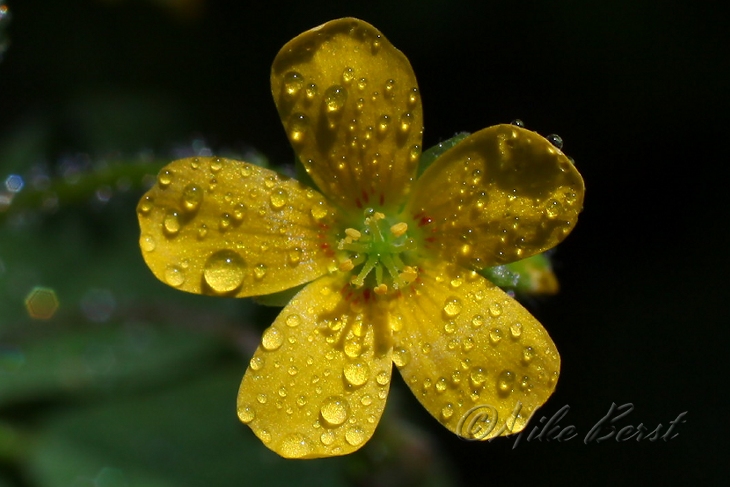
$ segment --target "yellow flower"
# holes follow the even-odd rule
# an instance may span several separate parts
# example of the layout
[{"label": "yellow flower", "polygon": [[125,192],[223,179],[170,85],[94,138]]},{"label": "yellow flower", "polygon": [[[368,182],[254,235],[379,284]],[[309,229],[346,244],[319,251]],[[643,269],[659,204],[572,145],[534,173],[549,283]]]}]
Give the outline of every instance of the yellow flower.
[{"label": "yellow flower", "polygon": [[525,258],[555,246],[572,230],[582,206],[584,181],[566,156],[541,136],[517,126],[499,125],[476,132],[437,159],[420,177],[416,177],[421,150],[422,114],[420,95],[409,61],[372,26],[354,18],[334,20],[300,35],[284,46],[274,61],[271,77],[273,95],[288,137],[318,191],[264,168],[233,160],[203,157],[174,161],[160,172],[156,185],[139,201],[140,243],[146,263],[161,281],[191,293],[241,297],[267,295],[308,283],[293,298],[265,333],[244,377],[238,395],[238,415],[270,449],[285,457],[307,458],[343,455],[358,449],[371,437],[385,408],[393,362],[422,405],[448,429],[467,438],[484,439],[520,431],[555,388],[560,363],[557,349],[543,327],[518,303],[475,271]]}]

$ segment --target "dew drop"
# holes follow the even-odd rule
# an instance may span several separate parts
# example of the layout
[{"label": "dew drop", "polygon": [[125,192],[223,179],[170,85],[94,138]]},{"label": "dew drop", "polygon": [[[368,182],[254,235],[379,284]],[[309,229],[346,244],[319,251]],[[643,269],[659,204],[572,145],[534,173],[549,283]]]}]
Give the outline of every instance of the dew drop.
[{"label": "dew drop", "polygon": [[475,367],[470,373],[469,379],[471,383],[474,387],[479,387],[486,381],[487,377],[487,372],[481,367]]},{"label": "dew drop", "polygon": [[557,200],[551,199],[553,200],[548,201],[546,208],[546,216],[551,219],[555,219],[563,212],[563,208],[561,204]]},{"label": "dew drop", "polygon": [[284,93],[289,97],[293,98],[299,93],[302,88],[304,84],[304,79],[301,74],[295,71],[290,71],[284,75],[283,82]]},{"label": "dew drop", "polygon": [[325,421],[325,426],[332,427],[336,427],[341,425],[346,421],[349,414],[349,405],[346,399],[340,396],[331,396],[324,401],[320,409],[320,417]]},{"label": "dew drop", "polygon": [[391,98],[393,97],[394,93],[395,84],[395,80],[393,79],[388,79],[385,84],[385,93],[386,97]]},{"label": "dew drop", "polygon": [[398,348],[400,349],[394,350],[393,357],[393,361],[397,367],[403,367],[407,365],[410,361],[410,353],[407,349],[403,348]]},{"label": "dew drop", "polygon": [[170,285],[174,287],[178,287],[182,285],[185,281],[185,275],[183,270],[177,266],[172,265],[167,267],[165,271],[165,281]]},{"label": "dew drop", "polygon": [[292,314],[287,317],[285,321],[286,325],[293,328],[299,326],[301,323],[301,319],[300,315],[296,314]]},{"label": "dew drop", "polygon": [[485,321],[484,317],[482,315],[476,314],[472,319],[471,324],[474,329],[477,329],[484,325]]},{"label": "dew drop", "polygon": [[254,277],[259,280],[263,279],[267,271],[265,264],[261,263],[257,265],[256,265],[254,269]]},{"label": "dew drop", "polygon": [[383,386],[387,385],[390,381],[390,373],[385,371],[382,371],[377,374],[376,379],[377,383],[382,386]]},{"label": "dew drop", "polygon": [[552,145],[559,149],[563,149],[563,140],[559,135],[555,134],[551,134],[546,137],[546,138]]},{"label": "dew drop", "polygon": [[348,94],[346,89],[339,85],[334,85],[325,90],[324,99],[325,109],[328,114],[338,114],[345,106]]},{"label": "dew drop", "polygon": [[366,437],[365,432],[359,426],[355,426],[348,429],[345,434],[345,438],[348,444],[352,446],[359,446],[365,441]]},{"label": "dew drop", "polygon": [[412,123],[413,118],[411,113],[403,113],[400,118],[400,122],[399,129],[402,134],[406,134],[410,130]]},{"label": "dew drop", "polygon": [[283,455],[288,458],[302,458],[312,453],[313,448],[308,437],[300,433],[291,433],[283,438],[280,448]]},{"label": "dew drop", "polygon": [[250,359],[249,365],[252,370],[257,371],[262,369],[264,364],[264,359],[259,356],[255,356]]},{"label": "dew drop", "polygon": [[355,77],[353,68],[351,67],[346,67],[344,71],[343,70],[342,78],[345,83],[350,83],[354,78]]},{"label": "dew drop", "polygon": [[418,100],[418,88],[414,87],[415,88],[412,88],[408,96],[408,105],[412,107],[413,107],[417,104]]},{"label": "dew drop", "polygon": [[327,216],[328,212],[324,204],[324,202],[318,202],[318,203],[312,206],[311,213],[313,217],[317,220],[319,220]]},{"label": "dew drop", "polygon": [[502,338],[502,333],[501,329],[497,328],[493,328],[489,333],[490,339],[492,343],[496,344],[500,342]]},{"label": "dew drop", "polygon": [[444,305],[443,310],[444,314],[449,318],[453,318],[459,315],[462,309],[462,304],[458,297],[452,297],[447,299]]},{"label": "dew drop", "polygon": [[320,436],[320,440],[325,446],[329,446],[333,444],[336,438],[334,431],[324,431]]},{"label": "dew drop", "polygon": [[358,387],[363,385],[368,381],[370,374],[370,370],[368,365],[360,360],[355,362],[349,363],[343,369],[344,376],[347,382],[352,385]]},{"label": "dew drop", "polygon": [[138,212],[143,215],[148,215],[151,211],[154,205],[151,197],[147,195],[140,202],[138,206]]},{"label": "dew drop", "polygon": [[499,374],[497,382],[497,387],[499,392],[503,394],[508,394],[512,392],[512,387],[515,380],[515,376],[513,372],[508,370],[504,370]]},{"label": "dew drop", "polygon": [[489,305],[489,312],[491,316],[496,318],[502,314],[502,306],[499,302],[495,302]]},{"label": "dew drop", "polygon": [[210,163],[210,169],[212,173],[217,173],[221,170],[223,166],[223,162],[220,158],[216,157]]},{"label": "dew drop", "polygon": [[193,183],[189,183],[184,189],[182,195],[182,206],[184,210],[190,213],[197,211],[201,204],[203,199],[203,190],[198,186]]},{"label": "dew drop", "polygon": [[173,172],[169,169],[163,169],[158,175],[157,181],[160,188],[164,189],[168,187],[172,183],[173,177]]},{"label": "dew drop", "polygon": [[516,322],[510,326],[510,332],[512,336],[512,337],[516,339],[520,337],[522,333],[522,324],[518,322]]},{"label": "dew drop", "polygon": [[227,249],[213,253],[207,260],[204,266],[203,276],[206,283],[215,293],[228,293],[240,287],[243,282],[245,274],[245,263],[242,257],[236,252],[232,250]]},{"label": "dew drop", "polygon": [[452,320],[447,322],[444,326],[444,332],[447,334],[452,334],[455,332],[456,328],[456,323]]},{"label": "dew drop", "polygon": [[156,243],[154,239],[151,235],[142,235],[140,239],[140,246],[144,252],[149,252],[153,251],[156,247]]},{"label": "dew drop", "polygon": [[435,388],[437,392],[441,393],[445,391],[447,387],[447,383],[445,378],[441,377],[436,381]]},{"label": "dew drop", "polygon": [[527,363],[531,362],[535,355],[535,351],[534,351],[533,347],[529,346],[524,348],[523,353],[523,360],[526,364]]},{"label": "dew drop", "polygon": [[239,407],[237,411],[239,419],[244,423],[247,424],[251,423],[255,418],[255,412],[252,406],[248,405],[244,405],[246,406]]},{"label": "dew drop", "polygon": [[284,339],[283,334],[277,329],[271,326],[266,329],[262,337],[262,345],[265,349],[269,351],[273,351],[279,349],[283,343]]},{"label": "dew drop", "polygon": [[276,209],[280,209],[284,207],[288,200],[288,194],[286,190],[282,189],[277,189],[271,194],[270,199],[271,204],[272,208]]},{"label": "dew drop", "polygon": [[289,117],[288,132],[289,136],[292,142],[296,144],[304,141],[309,125],[309,119],[304,113],[294,113]]},{"label": "dew drop", "polygon": [[198,230],[198,239],[200,240],[204,240],[208,233],[207,225],[205,224],[201,224]]},{"label": "dew drop", "polygon": [[292,366],[289,367],[288,371],[287,371],[290,376],[294,376],[297,375],[298,371],[298,369],[297,367],[292,365]]},{"label": "dew drop", "polygon": [[441,411],[441,415],[444,420],[446,420],[450,419],[453,415],[454,409],[452,404],[451,403],[447,403],[442,409]]},{"label": "dew drop", "polygon": [[229,214],[228,213],[224,213],[221,217],[220,221],[219,222],[219,230],[222,232],[226,232],[230,227],[231,223],[231,219]]},{"label": "dew drop", "polygon": [[515,119],[510,123],[513,125],[524,128],[525,126],[524,122],[520,119]]},{"label": "dew drop", "polygon": [[386,114],[384,114],[380,116],[377,126],[378,134],[382,136],[384,136],[388,130],[390,125],[390,116]]},{"label": "dew drop", "polygon": [[301,260],[302,253],[301,249],[297,248],[296,248],[289,250],[289,251],[287,255],[288,257],[288,261],[290,265],[295,266],[299,264]]},{"label": "dew drop", "polygon": [[261,393],[257,395],[257,401],[261,404],[265,404],[268,400],[267,394]]},{"label": "dew drop", "polygon": [[180,230],[181,226],[178,213],[173,211],[166,214],[163,220],[163,229],[165,233],[169,236],[173,236],[177,235]]},{"label": "dew drop", "polygon": [[266,430],[260,430],[257,434],[258,436],[265,444],[270,442],[271,440],[271,434]]}]

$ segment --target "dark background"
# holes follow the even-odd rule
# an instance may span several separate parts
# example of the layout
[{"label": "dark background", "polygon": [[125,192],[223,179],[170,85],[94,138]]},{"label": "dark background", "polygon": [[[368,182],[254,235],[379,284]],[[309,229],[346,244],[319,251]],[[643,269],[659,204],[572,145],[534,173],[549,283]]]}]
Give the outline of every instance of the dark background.
[{"label": "dark background", "polygon": [[[426,458],[439,460],[436,468],[419,456],[418,439],[405,450],[372,450],[342,467],[348,483],[388,485],[389,470],[376,479],[364,465],[411,465],[396,472],[438,469],[455,485],[574,485],[714,483],[727,477],[725,448],[727,372],[727,186],[730,96],[730,54],[726,12],[696,2],[611,1],[507,2],[476,1],[262,2],[231,1],[11,1],[10,46],[0,66],[0,151],[0,176],[26,173],[39,162],[53,176],[69,154],[87,154],[89,159],[134,159],[142,153],[164,161],[200,137],[217,153],[259,150],[275,164],[292,162],[292,154],[269,93],[269,69],[278,49],[293,36],[333,18],[352,15],[372,23],[409,58],[419,82],[424,108],[424,148],[460,132],[521,118],[532,131],[559,134],[584,177],[587,189],[584,211],[576,229],[554,254],[562,291],[554,298],[527,303],[555,340],[562,357],[562,372],[556,393],[538,413],[549,417],[567,404],[570,408],[561,425],[574,424],[580,436],[568,442],[522,441],[515,449],[511,439],[479,444],[460,441],[429,418],[403,386],[390,407],[425,439]],[[9,291],[13,259],[22,259],[23,231],[47,243],[75,241],[69,221],[97,251],[82,258],[69,252],[65,270],[80,266],[104,269],[107,245],[119,244],[129,264],[129,283],[97,284],[95,272],[87,272],[84,286],[114,288],[120,315],[133,314],[159,300],[207,310],[222,306],[232,323],[244,314],[257,334],[274,315],[246,305],[196,297],[173,296],[147,272],[137,251],[133,191],[102,211],[61,206],[55,214],[40,216],[29,230],[17,223],[0,250],[4,263],[5,316],[21,317],[22,299]],[[636,408],[617,425],[666,425],[683,411],[687,413],[673,440],[584,443],[582,438],[615,402]],[[237,435],[224,447],[239,471],[228,476],[231,485],[247,485],[251,450],[267,465],[274,461],[233,422]],[[51,393],[40,402],[28,398],[2,409],[10,420],[31,430],[59,406]],[[98,463],[121,469],[133,486],[136,442],[119,453],[100,453]],[[0,485],[47,485],[28,472],[41,467],[32,462],[8,465]],[[183,441],[216,441],[201,430],[193,440],[185,433],[197,420],[179,419],[168,426]],[[55,282],[60,294],[67,280],[41,269],[23,283]],[[249,357],[234,350],[223,361],[242,374]],[[278,464],[267,481],[281,480],[302,462]],[[317,460],[308,472],[317,479],[335,463]],[[190,418],[206,417],[213,409],[201,404]],[[161,478],[180,467],[172,460],[158,472]],[[109,390],[88,408],[116,400]],[[67,291],[68,308],[83,292]],[[204,485],[179,479],[163,485]],[[234,379],[229,398],[231,413],[237,383]],[[76,435],[83,420],[63,431]],[[135,412],[108,412],[110,419]],[[141,298],[135,285],[151,291]]]}]

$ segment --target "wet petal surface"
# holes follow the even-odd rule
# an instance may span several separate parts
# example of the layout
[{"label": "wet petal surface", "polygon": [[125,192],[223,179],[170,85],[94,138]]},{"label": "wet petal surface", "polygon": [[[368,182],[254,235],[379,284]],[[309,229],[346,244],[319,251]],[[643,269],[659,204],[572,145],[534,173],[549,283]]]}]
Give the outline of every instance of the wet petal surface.
[{"label": "wet petal surface", "polygon": [[399,323],[400,331],[394,334],[394,360],[407,384],[426,409],[448,429],[468,439],[484,440],[496,436],[518,432],[523,429],[531,415],[546,401],[555,388],[560,368],[560,360],[556,347],[543,327],[517,302],[480,275],[445,262],[424,266],[417,282],[393,306],[392,319]]},{"label": "wet petal surface", "polygon": [[176,288],[193,293],[244,297],[273,293],[307,282],[328,272],[334,261],[329,229],[335,221],[336,212],[319,193],[273,171],[242,162],[214,157],[201,157],[174,161],[159,173],[157,182],[138,203],[137,211],[141,230],[140,245],[145,261],[158,279]]},{"label": "wet petal surface", "polygon": [[534,132],[512,125],[498,125],[476,132],[444,154],[418,179],[408,209],[415,221],[420,222],[423,240],[430,251],[442,258],[475,269],[516,261],[544,251],[558,244],[574,227],[583,203],[584,184],[582,178],[568,158],[548,141]]},{"label": "wet petal surface", "polygon": [[420,96],[412,69],[406,57],[389,43],[376,28],[360,20],[348,18],[332,21],[302,34],[285,45],[275,59],[271,75],[272,93],[288,136],[296,153],[319,188],[336,203],[344,208],[385,207],[398,204],[409,191],[419,157],[423,123]]},{"label": "wet petal surface", "polygon": [[389,390],[392,365],[390,336],[385,315],[379,306],[366,306],[356,297],[343,298],[342,289],[349,290],[349,285],[340,277],[326,276],[307,285],[284,309],[273,324],[267,329],[244,377],[238,395],[238,415],[271,450],[286,458],[311,458],[343,455],[359,449],[372,435],[381,417]]}]

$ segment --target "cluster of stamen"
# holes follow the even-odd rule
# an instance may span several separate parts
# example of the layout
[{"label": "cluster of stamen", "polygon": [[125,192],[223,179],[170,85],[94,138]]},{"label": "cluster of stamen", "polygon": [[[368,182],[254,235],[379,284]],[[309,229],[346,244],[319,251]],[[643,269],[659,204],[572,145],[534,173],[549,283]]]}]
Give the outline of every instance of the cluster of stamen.
[{"label": "cluster of stamen", "polygon": [[398,222],[389,226],[385,214],[368,208],[365,212],[364,226],[361,231],[351,227],[345,230],[345,237],[338,243],[338,248],[352,253],[348,258],[340,263],[339,269],[344,272],[353,271],[357,266],[362,266],[351,278],[352,285],[356,287],[370,286],[376,294],[386,294],[391,289],[402,289],[416,279],[418,269],[403,262],[402,254],[416,249],[416,242],[407,235],[408,225],[404,222]]}]

